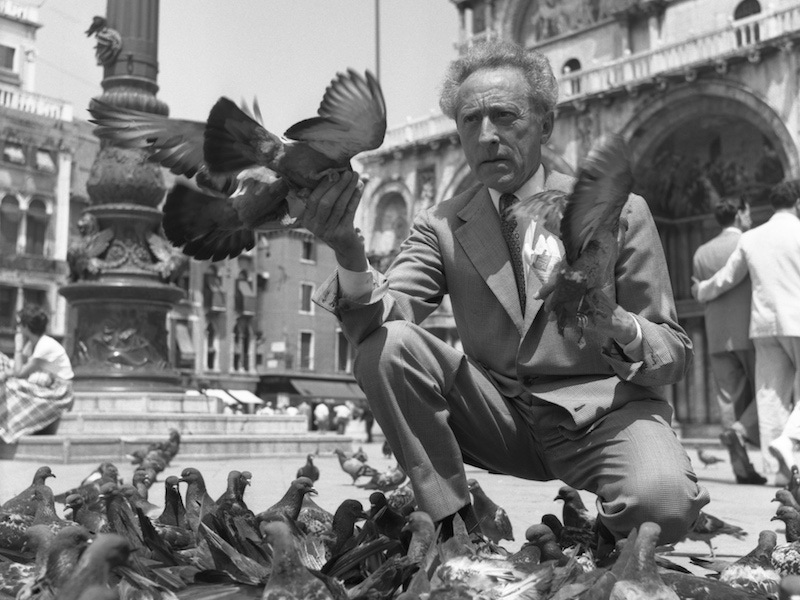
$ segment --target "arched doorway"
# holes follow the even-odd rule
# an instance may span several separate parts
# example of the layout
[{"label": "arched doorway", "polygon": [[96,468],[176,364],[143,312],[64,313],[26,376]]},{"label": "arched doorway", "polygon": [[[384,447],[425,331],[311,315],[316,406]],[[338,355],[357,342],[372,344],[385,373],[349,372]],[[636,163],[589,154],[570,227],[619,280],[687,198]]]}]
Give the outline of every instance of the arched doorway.
[{"label": "arched doorway", "polygon": [[756,226],[772,214],[766,203],[769,189],[780,180],[798,176],[797,148],[783,120],[752,92],[737,84],[713,82],[676,89],[637,114],[622,131],[629,141],[636,183],[634,191],[644,196],[651,208],[663,246],[680,323],[693,342],[695,355],[692,368],[684,379],[670,389],[676,420],[687,428],[685,435],[705,435],[704,428],[715,427],[718,422],[718,409],[714,396],[714,382],[710,372],[702,306],[691,297],[693,255],[699,246],[718,234],[720,230],[711,213],[715,201],[722,196],[743,197],[753,205],[753,215]]},{"label": "arched doorway", "polygon": [[399,192],[391,191],[382,196],[375,207],[374,212],[373,225],[369,248],[370,261],[378,270],[383,271],[387,268],[395,256],[402,242],[407,236],[409,232],[409,224],[407,206],[404,198]]}]

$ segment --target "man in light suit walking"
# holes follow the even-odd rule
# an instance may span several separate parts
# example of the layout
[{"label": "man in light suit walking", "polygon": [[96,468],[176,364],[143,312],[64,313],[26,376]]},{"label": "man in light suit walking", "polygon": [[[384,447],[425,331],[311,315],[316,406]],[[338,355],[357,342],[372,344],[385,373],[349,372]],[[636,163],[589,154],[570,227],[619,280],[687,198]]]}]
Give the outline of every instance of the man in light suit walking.
[{"label": "man in light suit walking", "polygon": [[[724,430],[720,437],[728,452],[737,483],[764,484],[767,480],[757,473],[747,455],[745,440],[758,445],[758,415],[754,398],[755,351],[749,335],[751,287],[749,276],[729,292],[705,304],[705,327],[710,366],[717,385],[717,401]],[[752,224],[749,206],[733,198],[722,198],[714,207],[715,219],[723,229],[719,234],[698,248],[693,259],[693,277],[697,280],[708,279],[723,267],[735,248],[743,231],[748,230]]]},{"label": "man in light suit walking", "polygon": [[788,481],[791,467],[796,464],[793,451],[795,442],[800,441],[800,301],[800,193],[795,182],[785,182],[775,186],[770,195],[770,202],[775,212],[767,222],[743,234],[725,266],[709,279],[694,284],[693,293],[699,301],[709,301],[733,289],[749,274],[752,286],[750,326],[750,337],[754,343],[756,355],[755,384],[761,448],[765,458],[765,468],[772,472],[777,471],[775,485],[783,485]]},{"label": "man in light suit walking", "polygon": [[[683,378],[692,358],[691,342],[679,324],[660,239],[645,200],[632,194],[622,211],[628,227],[603,291],[611,309],[586,327],[582,347],[559,334],[538,296],[544,279],[557,268],[564,250],[556,233],[533,221],[517,222],[506,206],[543,190],[571,191],[574,179],[541,166],[541,150],[552,132],[558,86],[546,57],[506,41],[495,40],[474,46],[449,66],[439,103],[446,115],[454,118],[466,161],[479,184],[418,214],[409,235],[385,275],[369,269],[363,239],[352,221],[362,191],[356,175],[347,174],[337,181],[324,181],[308,196],[303,225],[334,248],[339,268],[318,291],[315,301],[335,314],[357,351],[354,373],[400,464],[409,474],[419,507],[441,525],[443,538],[452,535],[454,516],[459,515],[469,530],[478,529],[463,463],[527,479],[561,481],[597,495],[599,540],[606,546],[648,520],[662,526],[662,544],[681,540],[709,499],[671,425],[672,410],[663,389]],[[419,325],[449,295],[463,351],[448,345]]]}]

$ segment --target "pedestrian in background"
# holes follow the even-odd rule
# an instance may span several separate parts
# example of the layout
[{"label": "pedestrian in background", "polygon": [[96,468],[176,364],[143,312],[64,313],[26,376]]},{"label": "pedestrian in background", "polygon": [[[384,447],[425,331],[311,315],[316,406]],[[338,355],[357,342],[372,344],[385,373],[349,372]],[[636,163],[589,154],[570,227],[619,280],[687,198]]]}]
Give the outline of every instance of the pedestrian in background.
[{"label": "pedestrian in background", "polygon": [[[728,292],[704,304],[706,340],[711,370],[717,385],[716,398],[724,431],[719,438],[728,449],[731,465],[738,484],[764,484],[767,480],[756,471],[748,457],[745,442],[759,446],[758,416],[755,398],[755,350],[749,336],[751,293],[750,277],[746,276],[742,281]],[[749,206],[736,198],[722,198],[714,207],[714,217],[723,230],[716,236],[698,248],[693,259],[693,275],[696,280],[707,280],[723,267],[736,247],[743,231],[749,230],[752,224]]]},{"label": "pedestrian in background", "polygon": [[775,485],[788,484],[791,467],[796,464],[793,445],[800,440],[800,192],[796,182],[785,182],[775,186],[769,196],[775,214],[765,223],[741,235],[736,247],[724,266],[710,279],[695,282],[692,289],[694,296],[702,302],[708,302],[732,290],[749,275],[752,288],[749,336],[754,342],[756,356],[755,379],[760,442],[767,471],[776,472]]},{"label": "pedestrian in background", "polygon": [[52,434],[56,433],[62,413],[72,407],[73,400],[72,381],[74,374],[66,351],[58,341],[46,334],[49,318],[47,312],[39,306],[28,304],[17,314],[17,333],[15,337],[15,355],[13,361],[0,352],[0,438],[7,443],[15,443],[22,435],[35,434]]}]

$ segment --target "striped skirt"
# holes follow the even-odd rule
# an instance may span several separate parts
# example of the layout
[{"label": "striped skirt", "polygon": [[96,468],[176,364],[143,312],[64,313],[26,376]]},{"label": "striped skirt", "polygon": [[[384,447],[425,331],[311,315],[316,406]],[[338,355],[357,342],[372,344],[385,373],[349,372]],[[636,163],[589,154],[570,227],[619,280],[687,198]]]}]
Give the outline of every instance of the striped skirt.
[{"label": "striped skirt", "polygon": [[73,403],[72,382],[60,379],[44,373],[34,373],[27,379],[20,379],[9,375],[12,363],[4,354],[0,353],[0,379],[4,379],[0,384],[0,439],[9,444],[16,442],[21,436],[37,432],[59,419],[64,411],[70,409]]}]

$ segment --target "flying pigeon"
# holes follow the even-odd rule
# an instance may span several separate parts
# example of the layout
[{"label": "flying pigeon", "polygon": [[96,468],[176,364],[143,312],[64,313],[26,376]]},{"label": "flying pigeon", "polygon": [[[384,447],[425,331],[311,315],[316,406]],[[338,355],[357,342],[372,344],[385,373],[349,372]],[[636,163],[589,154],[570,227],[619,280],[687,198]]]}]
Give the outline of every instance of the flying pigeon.
[{"label": "flying pigeon", "polygon": [[177,174],[195,178],[203,191],[179,184],[168,196],[164,209],[163,227],[167,238],[187,254],[201,260],[220,260],[235,256],[255,245],[254,229],[297,225],[304,209],[304,198],[322,179],[351,169],[350,161],[356,154],[380,147],[386,131],[386,107],[380,85],[369,71],[363,76],[352,70],[337,74],[326,90],[316,116],[294,124],[280,137],[269,131],[260,122],[260,111],[256,104],[252,115],[223,96],[212,108],[205,124],[113,107],[95,100],[90,107],[97,135],[123,147],[147,149],[152,158]]},{"label": "flying pigeon", "polygon": [[572,191],[560,199],[550,190],[519,201],[513,209],[515,216],[541,221],[544,227],[555,229],[561,207],[563,212],[557,229],[565,251],[564,261],[538,292],[538,297],[545,300],[545,309],[551,312],[562,336],[566,327],[576,329],[579,335],[576,341],[582,343],[582,331],[589,321],[606,314],[609,308],[607,299],[601,298],[601,289],[613,274],[613,264],[616,259],[618,246],[628,226],[620,214],[634,185],[626,143],[620,134],[603,137],[594,145],[580,168]]}]

